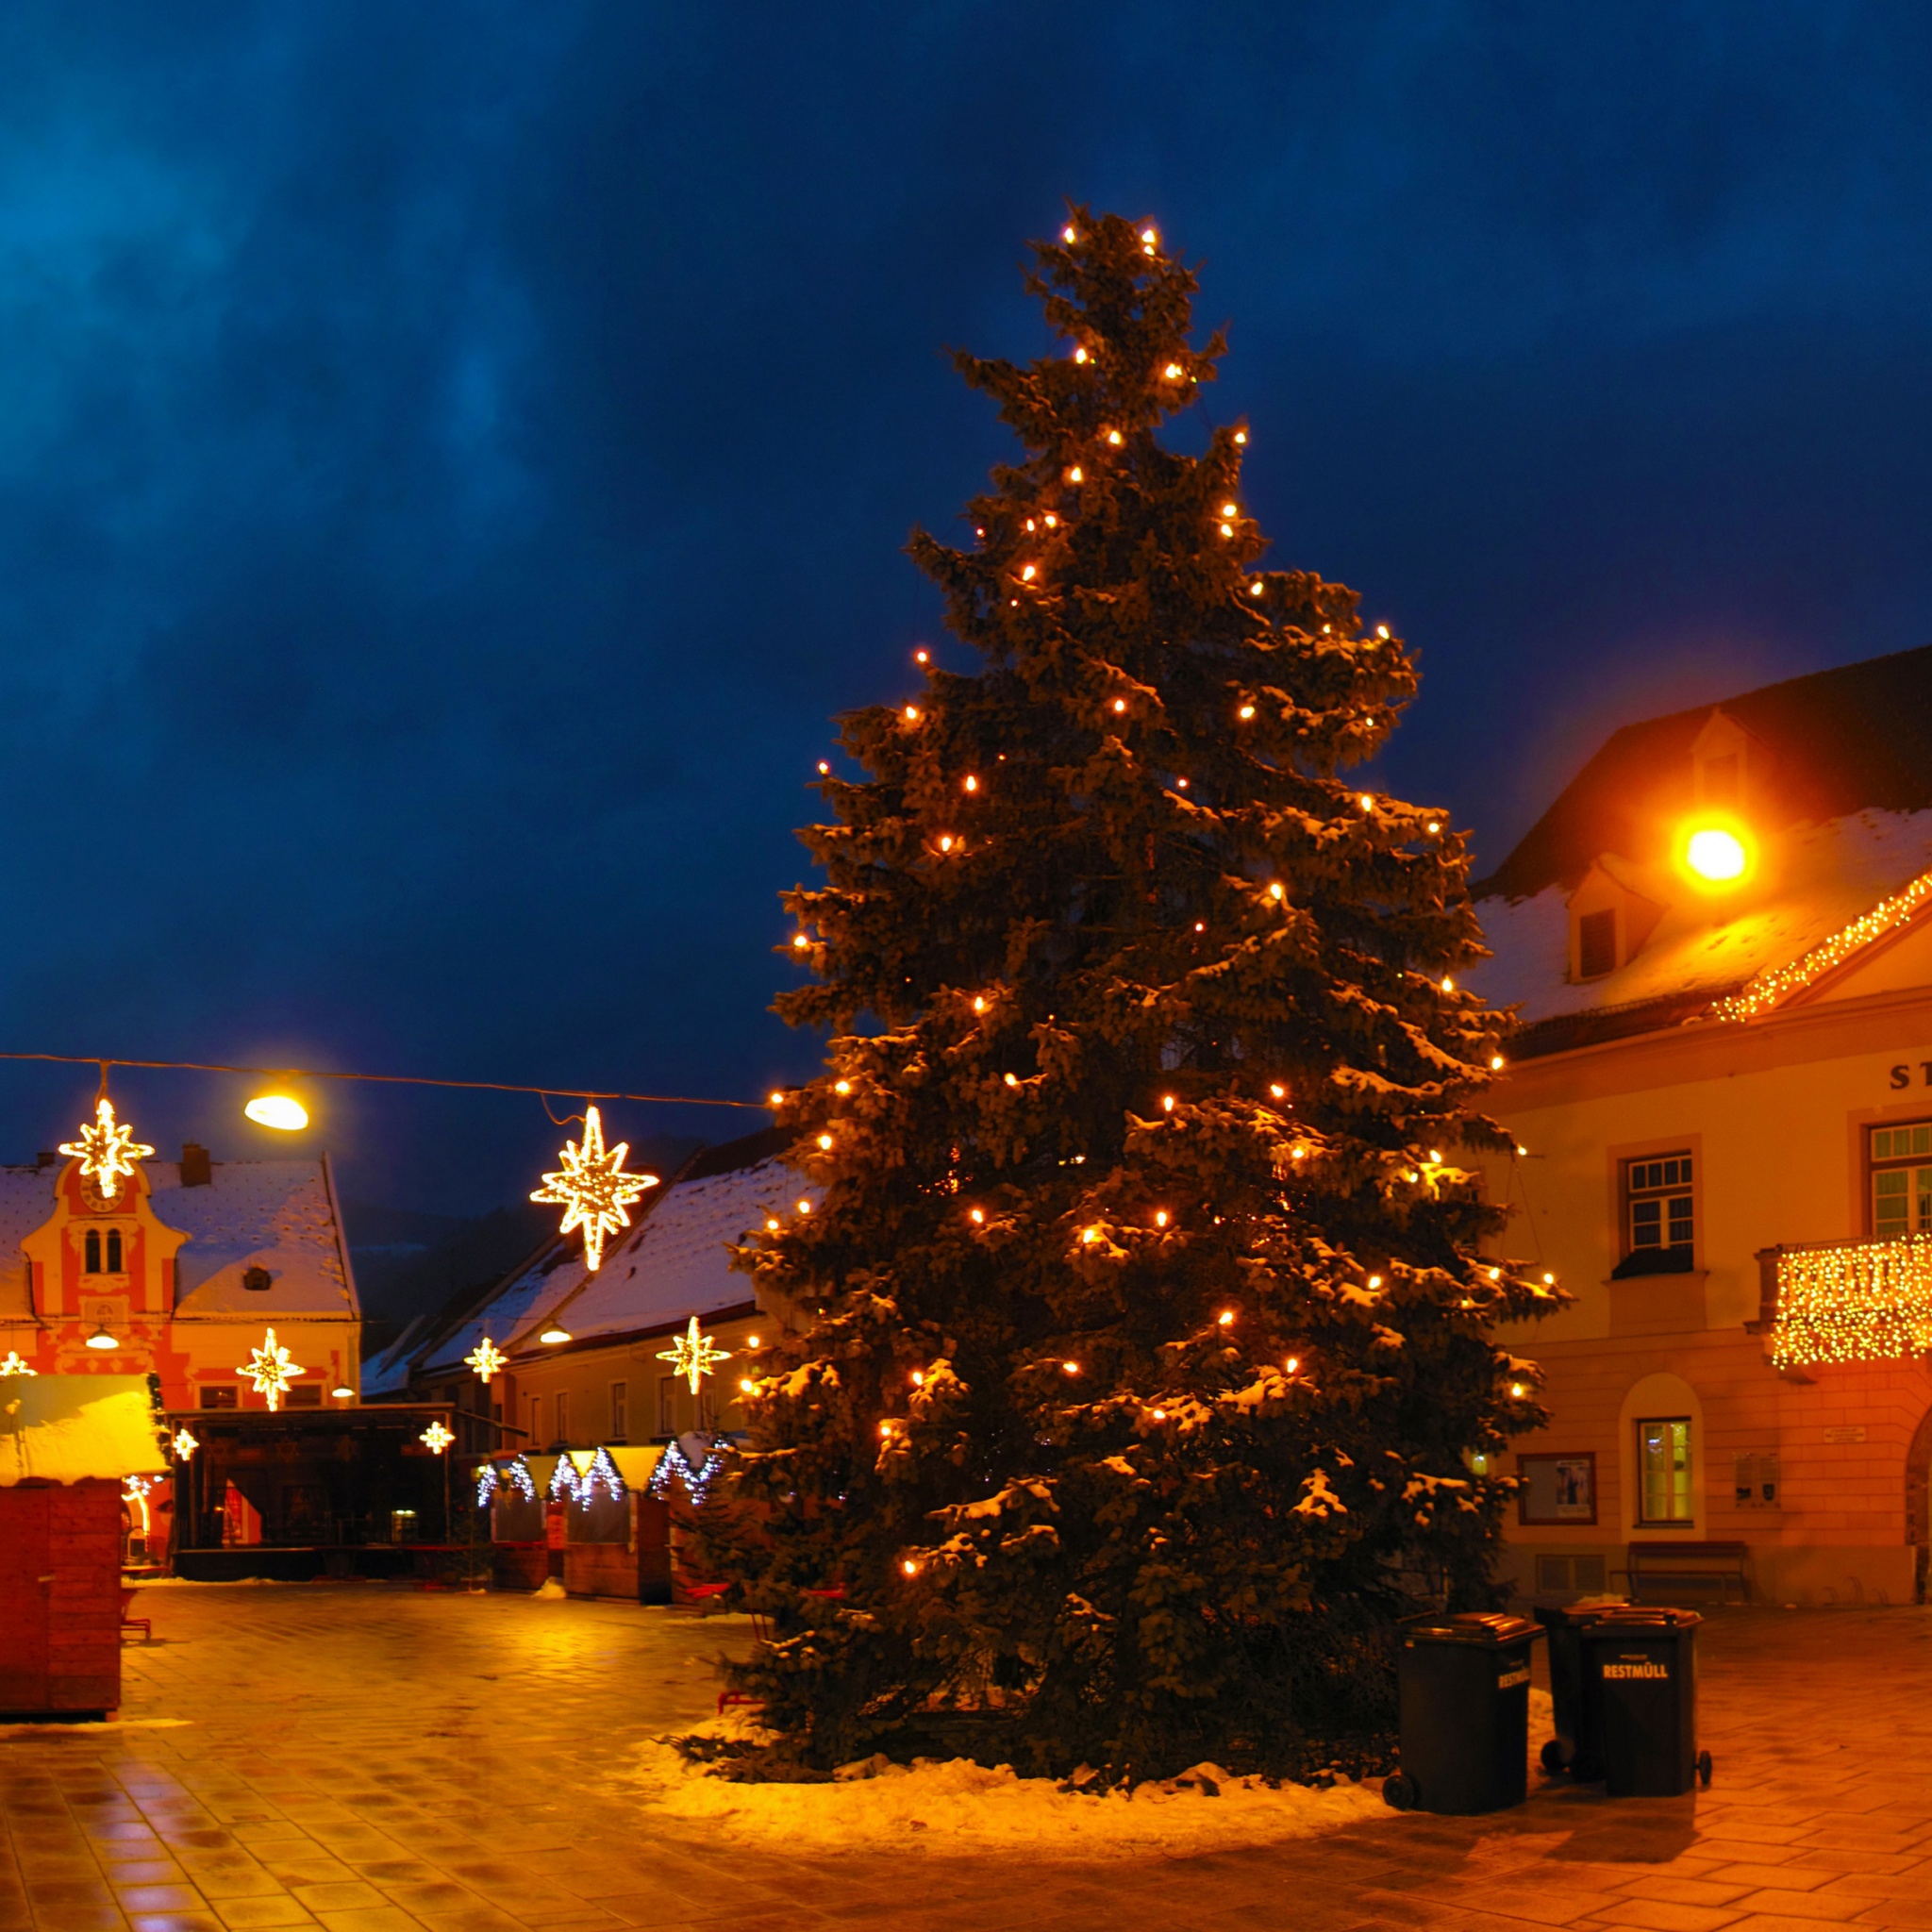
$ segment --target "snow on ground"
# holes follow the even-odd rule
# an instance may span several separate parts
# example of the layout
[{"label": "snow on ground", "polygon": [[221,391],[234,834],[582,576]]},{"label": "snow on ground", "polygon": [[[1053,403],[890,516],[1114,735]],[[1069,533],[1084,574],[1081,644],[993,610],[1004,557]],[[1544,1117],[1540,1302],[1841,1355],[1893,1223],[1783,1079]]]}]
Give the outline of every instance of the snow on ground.
[{"label": "snow on ground", "polygon": [[1390,1817],[1376,1787],[1342,1781],[1325,1791],[1287,1784],[1272,1790],[1259,1779],[1237,1778],[1206,1764],[1197,1771],[1219,1788],[1211,1798],[1203,1790],[1143,1785],[1130,1797],[1061,1791],[1056,1779],[1018,1777],[1009,1768],[988,1769],[967,1760],[923,1760],[829,1784],[738,1783],[708,1775],[708,1767],[688,1763],[666,1740],[643,1744],[635,1766],[638,1786],[655,1807],[751,1848],[797,1853],[888,1848],[946,1854],[1016,1848],[1057,1858],[1099,1859],[1162,1853],[1199,1853],[1322,1834],[1366,1819]]}]

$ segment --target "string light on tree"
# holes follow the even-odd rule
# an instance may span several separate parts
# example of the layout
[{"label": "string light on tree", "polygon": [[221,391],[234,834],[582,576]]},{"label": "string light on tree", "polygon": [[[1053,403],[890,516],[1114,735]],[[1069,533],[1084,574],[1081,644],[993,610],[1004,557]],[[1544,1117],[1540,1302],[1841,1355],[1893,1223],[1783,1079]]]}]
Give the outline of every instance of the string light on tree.
[{"label": "string light on tree", "polygon": [[575,1228],[583,1228],[586,1269],[592,1274],[600,1267],[607,1238],[631,1224],[627,1209],[659,1180],[654,1174],[624,1172],[628,1142],[606,1149],[599,1108],[587,1107],[583,1141],[568,1142],[560,1152],[561,1169],[543,1175],[544,1186],[530,1195],[532,1202],[567,1208],[558,1233],[566,1238]]},{"label": "string light on tree", "polygon": [[698,1316],[692,1314],[685,1334],[677,1338],[670,1350],[658,1352],[657,1358],[673,1364],[674,1374],[687,1378],[692,1395],[699,1393],[702,1380],[712,1373],[716,1364],[730,1358],[731,1352],[715,1348],[711,1338],[701,1334]]},{"label": "string light on tree", "polygon": [[133,1177],[137,1161],[154,1157],[154,1147],[134,1141],[130,1128],[116,1122],[113,1105],[105,1093],[96,1102],[94,1123],[81,1124],[76,1142],[61,1143],[59,1153],[79,1159],[82,1178],[92,1178],[102,1197],[114,1199],[120,1179]]},{"label": "string light on tree", "polygon": [[266,1329],[264,1342],[253,1351],[249,1362],[238,1368],[237,1373],[251,1379],[257,1392],[264,1397],[271,1412],[278,1409],[281,1400],[293,1379],[306,1373],[302,1366],[294,1362],[288,1349],[277,1341],[274,1328]]}]

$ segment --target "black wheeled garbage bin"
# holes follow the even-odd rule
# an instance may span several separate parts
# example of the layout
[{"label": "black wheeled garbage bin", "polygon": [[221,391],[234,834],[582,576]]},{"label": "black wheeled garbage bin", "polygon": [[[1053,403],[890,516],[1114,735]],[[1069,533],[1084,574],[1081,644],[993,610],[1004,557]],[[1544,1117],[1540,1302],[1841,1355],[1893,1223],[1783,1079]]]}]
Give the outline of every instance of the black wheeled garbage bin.
[{"label": "black wheeled garbage bin", "polygon": [[1544,1633],[1528,1619],[1497,1612],[1425,1616],[1404,1625],[1399,1665],[1401,1769],[1385,1780],[1384,1797],[1392,1807],[1456,1815],[1482,1814],[1522,1803],[1526,1795],[1527,1722],[1531,1647]]},{"label": "black wheeled garbage bin", "polygon": [[1594,1704],[1607,1796],[1675,1796],[1711,1779],[1711,1758],[1697,1746],[1695,1632],[1702,1620],[1695,1610],[1633,1605],[1605,1609],[1582,1631],[1585,1705]]},{"label": "black wheeled garbage bin", "polygon": [[1555,1735],[1541,1749],[1541,1763],[1551,1774],[1567,1770],[1580,1780],[1592,1781],[1604,1776],[1600,1740],[1599,1683],[1586,1676],[1582,1635],[1608,1609],[1621,1607],[1621,1600],[1608,1603],[1537,1607],[1532,1614],[1548,1634],[1550,1676]]}]

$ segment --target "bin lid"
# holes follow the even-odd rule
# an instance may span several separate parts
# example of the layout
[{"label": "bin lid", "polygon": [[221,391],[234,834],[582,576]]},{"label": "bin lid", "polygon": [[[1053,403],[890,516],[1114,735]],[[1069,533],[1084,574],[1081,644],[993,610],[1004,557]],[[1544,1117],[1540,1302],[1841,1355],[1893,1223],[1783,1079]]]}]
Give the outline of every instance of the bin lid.
[{"label": "bin lid", "polygon": [[1528,1619],[1504,1612],[1468,1612],[1450,1615],[1427,1614],[1410,1621],[1405,1625],[1406,1641],[1449,1642],[1496,1646],[1541,1639],[1545,1633],[1539,1624]]},{"label": "bin lid", "polygon": [[1628,1607],[1626,1599],[1610,1599],[1606,1601],[1579,1602],[1557,1606],[1537,1606],[1533,1612],[1537,1621],[1546,1628],[1561,1625],[1572,1628],[1585,1627],[1607,1615]]},{"label": "bin lid", "polygon": [[1658,1631],[1692,1627],[1704,1621],[1700,1613],[1692,1609],[1657,1606],[1625,1605],[1607,1607],[1593,1613],[1588,1630],[1608,1636],[1636,1634],[1646,1630]]}]

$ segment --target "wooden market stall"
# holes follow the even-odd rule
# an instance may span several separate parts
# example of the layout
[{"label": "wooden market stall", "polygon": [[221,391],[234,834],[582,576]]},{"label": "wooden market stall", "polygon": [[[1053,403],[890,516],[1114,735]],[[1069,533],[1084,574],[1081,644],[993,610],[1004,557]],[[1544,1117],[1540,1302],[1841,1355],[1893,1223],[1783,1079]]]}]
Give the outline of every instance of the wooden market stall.
[{"label": "wooden market stall", "polygon": [[0,1714],[14,1716],[107,1715],[121,1702],[122,1513],[124,1485],[130,1476],[151,1478],[167,1471],[157,1397],[147,1375],[10,1375],[0,1381]]}]

